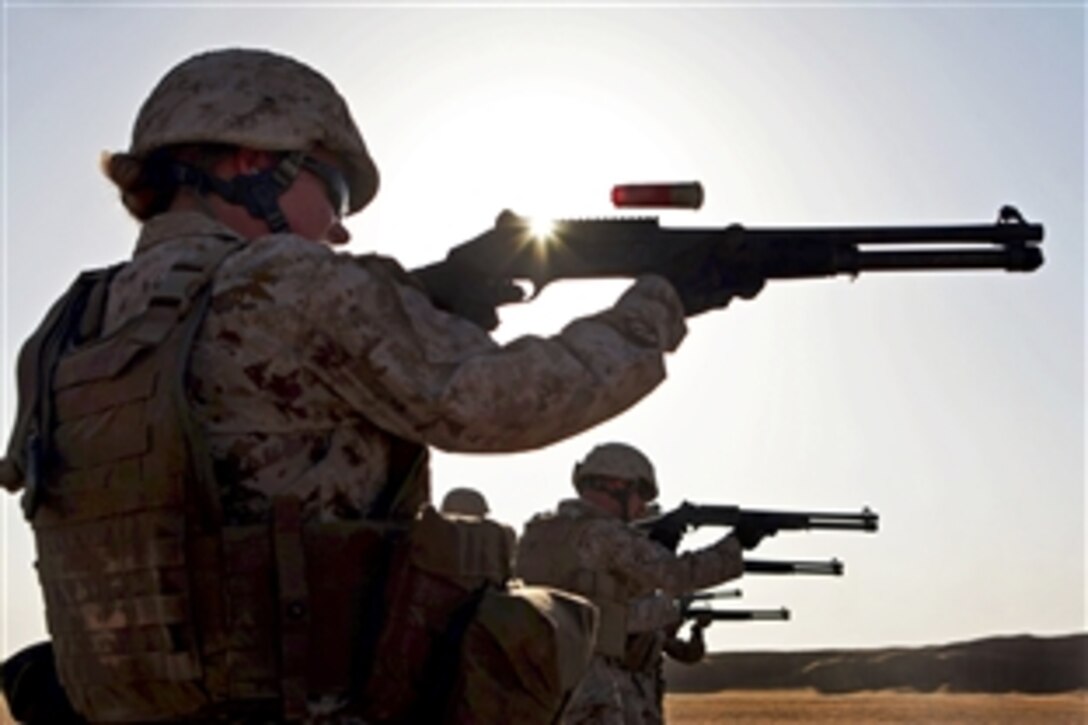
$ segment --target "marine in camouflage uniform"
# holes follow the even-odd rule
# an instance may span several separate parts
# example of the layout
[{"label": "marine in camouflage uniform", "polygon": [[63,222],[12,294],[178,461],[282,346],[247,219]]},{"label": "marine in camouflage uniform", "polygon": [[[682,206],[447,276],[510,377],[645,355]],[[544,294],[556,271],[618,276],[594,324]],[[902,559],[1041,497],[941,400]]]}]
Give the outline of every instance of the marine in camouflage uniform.
[{"label": "marine in camouflage uniform", "polygon": [[601,609],[601,626],[591,667],[575,691],[563,718],[564,723],[649,723],[661,721],[656,679],[652,665],[660,656],[664,629],[680,623],[676,597],[739,577],[743,572],[742,549],[756,546],[764,534],[756,529],[735,530],[709,546],[677,555],[630,526],[631,521],[643,517],[646,504],[657,497],[658,489],[651,462],[639,451],[625,444],[609,443],[594,448],[574,469],[573,479],[580,498],[561,501],[556,511],[537,515],[527,523],[519,545],[516,573],[528,582],[552,586],[584,595]]},{"label": "marine in camouflage uniform", "polygon": [[665,657],[683,664],[697,664],[706,656],[706,646],[703,632],[710,622],[703,619],[697,619],[692,623],[687,639],[679,635],[679,625],[673,625],[660,632],[654,633],[654,655],[647,659],[646,668],[635,675],[642,690],[654,690],[653,709],[647,709],[644,723],[664,723],[664,699],[667,687],[665,675]]},{"label": "marine in camouflage uniform", "polygon": [[[113,280],[107,311],[107,333],[148,305],[152,283],[171,264],[205,247],[243,240],[244,248],[224,262],[214,281],[212,308],[193,348],[190,390],[219,471],[241,492],[230,508],[237,517],[260,515],[269,495],[291,492],[303,498],[309,511],[331,518],[361,517],[388,476],[390,438],[394,436],[452,451],[515,451],[536,448],[585,429],[620,412],[652,390],[664,377],[662,353],[675,348],[685,334],[684,315],[674,290],[662,279],[647,277],[630,288],[612,309],[573,322],[552,338],[524,337],[502,347],[473,323],[435,308],[422,286],[388,257],[337,254],[329,247],[344,240],[345,231],[335,222],[324,238],[313,239],[287,228],[246,238],[200,205],[185,211],[168,210],[145,219],[131,263]],[[321,75],[280,55],[250,50],[230,50],[196,56],[171,71],[140,110],[127,159],[145,160],[158,149],[184,143],[213,142],[276,152],[325,150],[347,178],[349,213],[361,210],[377,192],[378,173],[342,98]],[[137,198],[139,189],[123,188],[126,201]],[[193,180],[196,189],[207,188],[206,174]],[[128,204],[141,217],[149,212]]]},{"label": "marine in camouflage uniform", "polygon": [[[129,151],[108,156],[103,166],[129,212],[143,223],[132,258],[110,282],[102,332],[106,336],[151,307],[155,288],[168,269],[226,246],[236,247],[215,272],[208,315],[196,335],[187,372],[188,395],[221,483],[225,524],[267,521],[271,497],[289,494],[300,499],[306,520],[353,521],[369,517],[377,495],[390,480],[402,444],[465,452],[530,450],[560,440],[618,414],[652,391],[665,377],[663,354],[675,349],[685,335],[685,311],[675,288],[659,276],[639,279],[608,309],[573,321],[552,337],[525,336],[501,346],[478,324],[436,307],[422,282],[386,257],[337,253],[331,248],[349,239],[341,217],[364,209],[378,191],[378,172],[343,98],[323,76],[297,61],[266,51],[235,49],[198,54],[169,71],[139,111]],[[731,543],[660,574],[679,590],[720,579],[717,558],[734,558]],[[2,463],[0,482],[17,491],[26,476],[25,450],[16,446]]]},{"label": "marine in camouflage uniform", "polygon": [[[195,343],[190,369],[192,398],[222,479],[234,482],[230,516],[243,519],[263,515],[270,495],[289,493],[302,497],[308,510],[330,518],[362,517],[388,476],[392,436],[455,451],[511,451],[535,448],[584,429],[624,409],[653,388],[663,377],[661,353],[682,336],[682,312],[671,288],[661,279],[645,278],[628,291],[613,309],[571,323],[556,338],[523,338],[502,347],[471,322],[434,308],[421,288],[392,261],[376,257],[351,257],[290,234],[278,234],[255,240],[227,260],[215,279],[211,312]],[[119,327],[133,311],[147,306],[151,279],[191,251],[232,237],[230,230],[198,212],[165,213],[145,223],[132,263],[117,276],[111,289],[106,325]]]},{"label": "marine in camouflage uniform", "polygon": [[[490,513],[490,508],[485,497],[477,490],[464,487],[457,487],[447,492],[443,499],[439,509],[444,515],[472,519],[486,519]],[[507,524],[499,522],[503,530],[511,568],[512,571],[516,556],[517,538],[517,532]]]}]

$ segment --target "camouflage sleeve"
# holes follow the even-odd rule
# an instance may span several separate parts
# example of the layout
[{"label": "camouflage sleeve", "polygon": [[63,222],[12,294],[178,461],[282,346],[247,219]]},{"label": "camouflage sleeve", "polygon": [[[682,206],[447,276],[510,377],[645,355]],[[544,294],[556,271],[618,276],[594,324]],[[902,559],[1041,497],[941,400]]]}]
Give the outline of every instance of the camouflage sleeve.
[{"label": "camouflage sleeve", "polygon": [[501,346],[473,323],[434,308],[423,291],[393,261],[384,258],[331,255],[309,265],[305,295],[297,299],[303,310],[306,335],[301,341],[315,375],[374,424],[403,437],[451,451],[515,451],[543,446],[583,430],[626,409],[657,386],[665,377],[663,353],[675,349],[686,332],[683,311],[675,290],[662,278],[646,277],[633,284],[611,309],[573,321],[553,337],[525,336]]},{"label": "camouflage sleeve", "polygon": [[677,626],[681,621],[680,612],[674,598],[658,591],[651,594],[635,598],[628,602],[627,621],[627,632],[636,633],[660,630]]},{"label": "camouflage sleeve", "polygon": [[671,658],[681,663],[690,664],[701,661],[707,652],[702,627],[692,627],[690,638],[686,640],[678,636],[673,636],[666,639],[663,648],[664,652]]},{"label": "camouflage sleeve", "polygon": [[660,590],[674,597],[735,579],[743,574],[742,550],[735,537],[731,534],[706,547],[677,555],[626,525],[612,527],[606,519],[586,528],[582,534],[581,555],[601,566],[606,566],[615,573],[632,581],[644,591]]}]

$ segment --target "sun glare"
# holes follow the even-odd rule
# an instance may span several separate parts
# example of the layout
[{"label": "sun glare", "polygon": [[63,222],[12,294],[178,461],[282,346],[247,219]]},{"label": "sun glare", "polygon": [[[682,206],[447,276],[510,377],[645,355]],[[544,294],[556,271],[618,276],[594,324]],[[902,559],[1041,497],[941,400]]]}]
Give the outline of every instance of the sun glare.
[{"label": "sun glare", "polygon": [[539,244],[543,244],[552,240],[556,231],[556,225],[551,219],[540,217],[532,217],[528,219],[529,232],[532,239]]}]

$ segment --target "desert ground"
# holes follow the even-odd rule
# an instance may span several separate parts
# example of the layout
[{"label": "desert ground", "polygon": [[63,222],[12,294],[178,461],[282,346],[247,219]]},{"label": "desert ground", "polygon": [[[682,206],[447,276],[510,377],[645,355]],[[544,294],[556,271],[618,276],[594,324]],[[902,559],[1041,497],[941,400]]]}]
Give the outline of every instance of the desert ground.
[{"label": "desert ground", "polygon": [[[669,725],[702,725],[712,723],[727,723],[743,725],[769,725],[776,723],[842,724],[847,723],[941,723],[1001,725],[1085,725],[1088,721],[1088,692],[1053,695],[979,694],[858,693],[843,695],[823,695],[811,690],[784,691],[734,691],[710,694],[674,694],[666,697],[666,717]],[[9,725],[13,722],[0,695],[0,725]]]},{"label": "desert ground", "polygon": [[[664,706],[669,725],[810,723],[828,725],[883,724],[1088,725],[1088,632],[1056,637],[1006,636],[938,646],[824,651],[715,653],[696,666],[665,662],[669,689]],[[14,723],[0,695],[0,725]]]},{"label": "desert ground", "polygon": [[744,725],[769,725],[773,723],[809,723],[825,725],[849,723],[915,723],[929,725],[936,723],[1003,725],[1088,725],[1088,691],[1050,695],[863,692],[838,695],[826,695],[810,690],[791,690],[730,691],[707,694],[669,694],[665,704],[667,722],[671,725],[702,725],[708,723],[725,723]]}]

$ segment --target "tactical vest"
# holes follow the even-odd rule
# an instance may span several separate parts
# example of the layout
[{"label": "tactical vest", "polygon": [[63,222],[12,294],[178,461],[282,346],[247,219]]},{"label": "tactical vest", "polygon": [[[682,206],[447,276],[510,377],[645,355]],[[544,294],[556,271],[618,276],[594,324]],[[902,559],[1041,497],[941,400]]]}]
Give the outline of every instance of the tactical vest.
[{"label": "tactical vest", "polygon": [[[24,507],[35,529],[39,573],[61,681],[76,710],[93,721],[138,721],[203,717],[211,713],[267,711],[269,701],[288,718],[305,714],[307,691],[347,692],[355,673],[351,643],[361,641],[362,613],[389,535],[378,522],[303,525],[297,498],[275,499],[269,524],[224,527],[220,513],[219,492],[202,436],[186,401],[185,374],[192,343],[207,310],[213,272],[237,244],[224,244],[203,257],[174,265],[159,281],[146,310],[106,337],[99,335],[109,282],[117,268],[82,274],[27,345],[20,360],[24,409],[13,445],[15,463],[25,479]],[[426,495],[410,479],[388,494],[387,518],[407,523]],[[414,450],[418,466],[423,449]]]},{"label": "tactical vest", "polygon": [[[0,483],[13,491],[24,487],[23,507],[35,530],[39,572],[60,680],[75,709],[93,722],[232,719],[303,720],[322,707],[375,721],[406,722],[431,713],[453,722],[482,722],[481,712],[528,723],[550,721],[587,666],[596,619],[589,603],[554,592],[506,589],[510,557],[505,531],[495,522],[452,522],[427,507],[426,449],[409,441],[394,441],[390,479],[372,508],[373,521],[304,522],[297,497],[273,498],[269,523],[226,526],[220,512],[220,486],[185,395],[185,375],[192,344],[208,307],[213,272],[236,247],[232,242],[198,259],[176,264],[161,278],[146,310],[106,337],[100,334],[108,286],[118,267],[82,274],[20,352],[20,406],[7,459],[0,462]],[[486,691],[506,691],[501,709],[479,694]],[[525,632],[536,632],[535,642],[521,642]]]},{"label": "tactical vest", "polygon": [[606,570],[594,570],[582,566],[578,553],[578,545],[581,531],[592,519],[550,515],[538,516],[528,522],[519,544],[516,562],[516,575],[528,583],[553,587],[583,595],[598,607],[600,620],[595,651],[608,657],[621,658],[625,657],[627,633],[628,602],[635,593],[630,592],[624,580]]}]

